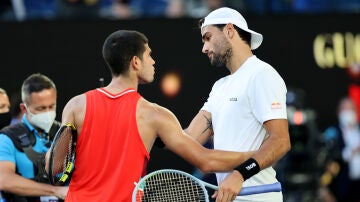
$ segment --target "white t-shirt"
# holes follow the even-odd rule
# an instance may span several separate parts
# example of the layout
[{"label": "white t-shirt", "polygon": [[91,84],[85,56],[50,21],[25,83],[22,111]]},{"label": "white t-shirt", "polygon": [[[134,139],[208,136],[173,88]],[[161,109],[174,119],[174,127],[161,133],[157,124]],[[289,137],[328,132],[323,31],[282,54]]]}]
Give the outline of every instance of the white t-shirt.
[{"label": "white t-shirt", "polygon": [[[250,56],[245,62],[236,72],[220,79],[214,84],[207,101],[201,109],[210,112],[212,116],[212,122],[214,133],[214,149],[230,151],[237,151],[241,152],[260,149],[259,148],[267,134],[263,126],[264,121],[275,119],[287,119],[286,106],[286,85],[281,77],[272,66],[260,60],[255,56]],[[243,186],[250,186],[273,183],[277,181],[275,177],[276,173],[272,167],[269,167],[245,181]],[[217,180],[219,184],[229,173],[217,173]]]}]

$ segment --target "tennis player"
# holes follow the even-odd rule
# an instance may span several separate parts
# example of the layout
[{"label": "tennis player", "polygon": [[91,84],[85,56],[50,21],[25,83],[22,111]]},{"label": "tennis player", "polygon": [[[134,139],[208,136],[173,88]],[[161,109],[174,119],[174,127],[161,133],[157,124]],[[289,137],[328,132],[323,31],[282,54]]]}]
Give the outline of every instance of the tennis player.
[{"label": "tennis player", "polygon": [[[72,176],[66,198],[66,202],[101,201],[131,201],[131,196],[135,185],[146,172],[146,167],[150,157],[149,154],[156,138],[160,137],[167,147],[174,152],[205,172],[222,171],[229,171],[250,157],[255,152],[229,152],[206,149],[184,132],[176,117],[168,110],[143,98],[137,91],[138,85],[152,82],[154,78],[154,66],[155,62],[151,55],[151,50],[147,39],[145,35],[136,31],[120,30],[113,33],[105,40],[102,53],[112,75],[112,80],[107,86],[89,91],[74,97],[64,107],[62,118],[62,123],[73,123],[77,129],[78,133],[76,152],[75,169]],[[217,197],[217,201],[230,201],[234,199],[239,190],[234,189],[230,186],[224,186],[220,185],[220,189],[223,194]]]},{"label": "tennis player", "polygon": [[[267,184],[277,182],[275,170],[271,166],[288,152],[291,146],[289,138],[286,108],[286,86],[283,80],[273,67],[255,56],[252,51],[260,46],[263,39],[262,35],[248,28],[247,22],[240,13],[230,8],[224,7],[213,11],[199,22],[203,43],[202,52],[209,57],[211,65],[218,67],[225,67],[229,70],[230,74],[216,81],[212,88],[207,101],[185,131],[203,144],[213,135],[214,149],[243,152],[257,150],[254,154],[236,169],[239,172],[225,173],[216,173],[218,183],[225,184],[229,182],[234,183],[237,179],[239,187]],[[237,197],[235,201],[283,201],[282,192],[268,193]]]}]

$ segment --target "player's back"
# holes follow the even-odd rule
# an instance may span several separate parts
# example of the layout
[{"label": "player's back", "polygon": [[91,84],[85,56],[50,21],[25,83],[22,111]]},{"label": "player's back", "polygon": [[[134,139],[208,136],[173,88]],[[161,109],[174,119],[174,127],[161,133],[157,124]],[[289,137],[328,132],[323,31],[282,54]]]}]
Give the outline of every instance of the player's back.
[{"label": "player's back", "polygon": [[86,92],[86,111],[82,127],[76,147],[76,158],[75,167],[66,201],[131,201],[131,194],[135,184],[144,173],[149,159],[149,155],[143,143],[138,131],[136,119],[136,111],[137,103],[141,96],[133,89],[129,89],[117,94],[113,94],[103,89],[98,89]]}]

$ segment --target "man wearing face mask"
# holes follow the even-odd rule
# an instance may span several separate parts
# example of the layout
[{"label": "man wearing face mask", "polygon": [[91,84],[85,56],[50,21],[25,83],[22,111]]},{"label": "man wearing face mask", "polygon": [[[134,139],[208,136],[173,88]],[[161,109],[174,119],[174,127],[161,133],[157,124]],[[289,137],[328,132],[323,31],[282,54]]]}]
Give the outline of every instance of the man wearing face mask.
[{"label": "man wearing face mask", "polygon": [[360,202],[360,197],[358,193],[360,187],[360,128],[357,116],[356,106],[354,102],[348,98],[344,98],[346,99],[341,100],[339,106],[339,124],[342,134],[342,138],[344,143],[344,147],[343,147],[341,152],[343,160],[347,163],[348,167],[348,174],[350,182],[349,184],[348,201]]},{"label": "man wearing face mask", "polygon": [[[10,102],[7,94],[5,90],[1,88],[0,89],[0,129],[4,127],[9,125],[11,121],[10,106]],[[0,201],[2,202],[4,199],[0,189]]]},{"label": "man wearing face mask", "polygon": [[9,125],[11,121],[10,106],[10,102],[7,94],[5,90],[1,88],[0,89],[0,129],[4,127]]},{"label": "man wearing face mask", "polygon": [[329,151],[329,160],[325,174],[323,177],[324,180],[327,175],[332,177],[332,179],[327,186],[334,198],[338,201],[360,202],[360,196],[357,191],[360,189],[360,127],[356,112],[356,107],[352,99],[346,97],[340,100],[337,111],[338,119],[338,124],[325,130],[324,137],[326,143]]},{"label": "man wearing face mask", "polygon": [[22,118],[22,122],[3,128],[0,132],[0,190],[4,191],[7,201],[16,202],[55,201],[65,198],[68,188],[49,185],[47,175],[44,169],[44,157],[51,144],[52,139],[59,127],[59,123],[55,120],[55,116],[57,92],[54,82],[44,75],[38,73],[29,76],[23,83],[21,91],[22,102],[19,107],[26,112]]}]

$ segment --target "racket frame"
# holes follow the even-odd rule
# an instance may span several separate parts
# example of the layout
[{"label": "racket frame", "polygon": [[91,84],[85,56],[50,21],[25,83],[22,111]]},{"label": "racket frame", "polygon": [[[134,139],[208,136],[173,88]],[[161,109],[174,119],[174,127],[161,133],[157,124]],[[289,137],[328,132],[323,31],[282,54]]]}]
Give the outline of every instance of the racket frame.
[{"label": "racket frame", "polygon": [[[135,183],[136,185],[133,191],[132,196],[132,202],[136,202],[137,198],[136,198],[139,190],[143,190],[147,180],[150,178],[162,173],[177,173],[184,176],[188,177],[195,181],[201,186],[204,191],[204,194],[206,198],[207,199],[204,200],[209,201],[209,196],[207,192],[206,187],[210,188],[214,190],[218,190],[219,188],[218,186],[208,183],[199,179],[188,173],[179,170],[171,169],[163,169],[155,171],[154,171],[141,178],[138,183]],[[264,193],[271,192],[281,192],[282,190],[281,183],[279,182],[274,182],[276,183],[261,185],[247,187],[243,187],[238,196],[243,196],[247,195]]]},{"label": "racket frame", "polygon": [[[50,147],[49,168],[49,180],[52,185],[64,185],[70,177],[72,173],[74,168],[75,154],[75,150],[77,139],[77,132],[76,128],[73,124],[69,123],[60,127],[55,136],[53,142],[52,146]],[[69,160],[66,165],[65,172],[62,173],[60,177],[54,176],[53,175],[53,165],[54,151],[55,145],[60,137],[62,133],[66,128],[70,128],[71,130],[72,140],[71,155]],[[55,179],[59,179],[56,182]]]}]

